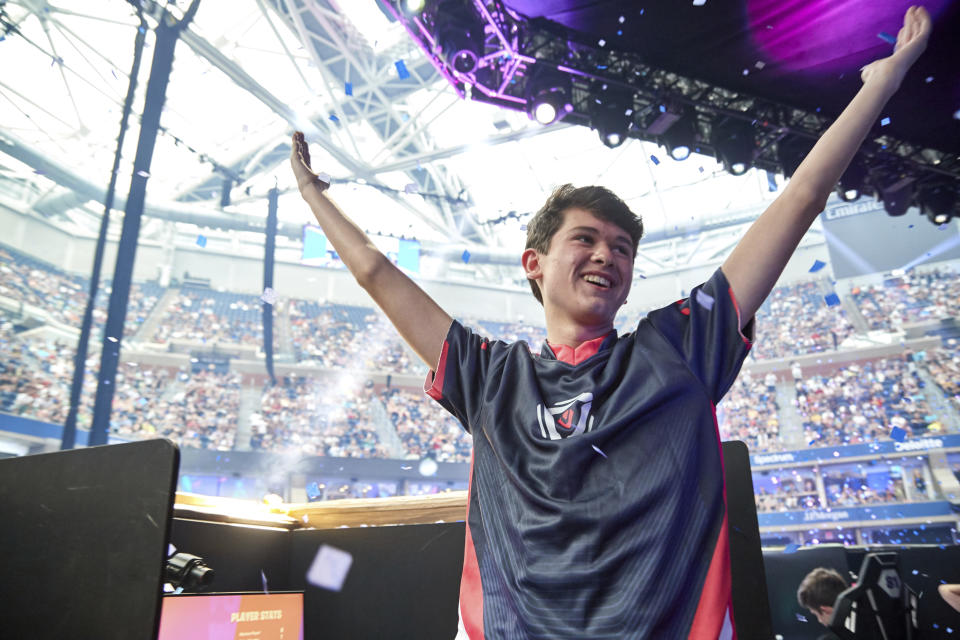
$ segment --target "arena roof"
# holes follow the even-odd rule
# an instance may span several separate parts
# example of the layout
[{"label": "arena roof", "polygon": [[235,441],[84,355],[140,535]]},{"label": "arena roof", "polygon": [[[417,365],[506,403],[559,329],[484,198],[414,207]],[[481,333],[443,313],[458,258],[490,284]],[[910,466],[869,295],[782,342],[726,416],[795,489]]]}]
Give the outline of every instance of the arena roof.
[{"label": "arena roof", "polygon": [[[202,0],[178,47],[147,191],[147,216],[141,237],[161,239],[168,218],[194,234],[184,222],[228,229],[238,220],[265,218],[267,189],[281,188],[280,219],[294,229],[310,217],[295,191],[287,165],[289,135],[295,128],[307,131],[317,167],[334,177],[333,195],[364,228],[378,233],[413,236],[428,244],[520,252],[524,220],[559,183],[604,184],[619,193],[645,220],[646,229],[664,242],[641,248],[648,258],[637,266],[653,270],[718,259],[739,235],[737,226],[700,232],[713,221],[748,222],[775,196],[784,179],[753,170],[740,177],[728,175],[713,158],[694,155],[680,163],[651,143],[634,140],[609,150],[591,129],[561,124],[543,127],[521,113],[460,99],[397,22],[392,22],[373,0],[243,0]],[[0,43],[0,151],[0,198],[24,211],[50,219],[76,233],[93,234],[103,211],[91,189],[103,190],[110,172],[139,22],[133,4],[114,0],[92,0],[77,7],[37,0],[11,0],[2,4],[5,37]],[[118,196],[127,194],[138,129],[135,116],[126,139]],[[144,2],[147,30],[152,29],[161,10],[180,17],[188,3]],[[148,34],[134,114],[139,114],[150,65],[152,33]],[[221,208],[221,190],[229,179],[231,203]]]}]

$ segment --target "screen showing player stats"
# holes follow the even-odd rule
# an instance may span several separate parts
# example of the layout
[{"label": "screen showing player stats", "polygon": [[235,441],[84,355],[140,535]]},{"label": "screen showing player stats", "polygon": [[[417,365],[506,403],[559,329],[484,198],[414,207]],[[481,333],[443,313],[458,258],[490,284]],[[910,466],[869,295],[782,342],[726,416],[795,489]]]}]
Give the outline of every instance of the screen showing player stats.
[{"label": "screen showing player stats", "polygon": [[164,596],[158,640],[303,640],[303,593],[277,593],[273,594],[209,594]]}]

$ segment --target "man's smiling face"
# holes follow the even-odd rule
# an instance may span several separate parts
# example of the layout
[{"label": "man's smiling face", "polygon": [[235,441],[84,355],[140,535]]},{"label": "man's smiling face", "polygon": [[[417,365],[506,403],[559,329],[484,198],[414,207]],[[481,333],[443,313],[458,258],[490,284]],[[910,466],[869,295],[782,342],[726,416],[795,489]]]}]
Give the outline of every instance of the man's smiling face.
[{"label": "man's smiling face", "polygon": [[582,209],[574,208],[565,211],[563,223],[551,238],[549,253],[541,254],[530,248],[524,252],[524,264],[529,277],[537,279],[541,292],[549,326],[550,321],[573,324],[601,335],[611,329],[616,313],[625,301],[631,287],[634,256],[633,243],[629,234],[618,226]]}]

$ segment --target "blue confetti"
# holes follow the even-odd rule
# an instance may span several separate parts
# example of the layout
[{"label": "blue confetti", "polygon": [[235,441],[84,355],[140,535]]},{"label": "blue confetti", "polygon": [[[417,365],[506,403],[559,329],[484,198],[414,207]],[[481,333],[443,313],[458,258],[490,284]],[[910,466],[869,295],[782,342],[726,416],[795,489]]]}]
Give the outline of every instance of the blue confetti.
[{"label": "blue confetti", "polygon": [[654,164],[655,165],[659,165],[660,163],[659,159],[654,155],[652,154],[650,155],[650,159]]},{"label": "blue confetti", "polygon": [[896,38],[888,33],[882,31],[877,34],[877,37],[886,42],[890,44],[896,44]]},{"label": "blue confetti", "polygon": [[461,256],[462,261],[466,264],[467,262],[468,264],[471,257],[471,256],[470,252],[468,250],[464,250]]},{"label": "blue confetti", "polygon": [[345,82],[345,93],[348,97],[353,95],[353,90],[352,83],[348,82]]},{"label": "blue confetti", "polygon": [[815,273],[819,271],[825,267],[826,263],[821,261],[817,259],[810,268],[809,271],[811,273]]},{"label": "blue confetti", "polygon": [[831,307],[840,305],[840,301],[839,296],[835,293],[831,293],[823,297],[828,307]]},{"label": "blue confetti", "polygon": [[196,244],[201,247],[205,247],[207,243],[207,239],[206,237],[202,235],[198,235],[196,240]]},{"label": "blue confetti", "polygon": [[402,80],[409,78],[410,74],[403,60],[398,60],[394,63],[397,71],[398,77]]},{"label": "blue confetti", "polygon": [[800,547],[800,545],[796,543],[789,543],[784,549],[784,553],[789,554],[795,553]]},{"label": "blue confetti", "polygon": [[329,116],[329,120],[337,124],[340,124],[340,120],[338,116],[332,113]]},{"label": "blue confetti", "polygon": [[893,427],[889,436],[894,440],[898,442],[903,442],[907,435],[905,430],[899,427]]},{"label": "blue confetti", "polygon": [[884,117],[880,122],[881,126],[886,126],[890,124],[891,120],[889,117]]},{"label": "blue confetti", "polygon": [[269,594],[268,588],[268,584],[267,579],[263,570],[261,569],[262,588],[265,594]]},{"label": "blue confetti", "polygon": [[777,188],[776,178],[774,174],[770,172],[766,172],[768,187],[768,192],[776,192],[778,187]]}]

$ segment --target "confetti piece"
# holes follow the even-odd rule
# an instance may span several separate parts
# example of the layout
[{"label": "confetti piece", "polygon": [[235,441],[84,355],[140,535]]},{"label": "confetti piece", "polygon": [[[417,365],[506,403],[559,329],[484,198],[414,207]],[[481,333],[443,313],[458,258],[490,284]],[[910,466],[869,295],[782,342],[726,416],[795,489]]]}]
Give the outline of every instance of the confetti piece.
[{"label": "confetti piece", "polygon": [[438,470],[438,463],[432,458],[423,458],[419,465],[418,470],[421,476],[429,477],[435,475]]},{"label": "confetti piece", "polygon": [[106,339],[110,342],[116,343],[118,340],[116,337],[110,336]]},{"label": "confetti piece", "polygon": [[607,455],[604,452],[594,445],[591,445],[592,448],[604,458],[607,459]]},{"label": "confetti piece", "polygon": [[825,267],[826,263],[821,261],[817,259],[810,268],[809,271],[811,273],[815,273],[819,271]]},{"label": "confetti piece", "polygon": [[394,63],[399,79],[404,80],[410,77],[410,73],[409,73],[403,60],[398,60]]},{"label": "confetti piece", "polygon": [[317,175],[318,178],[329,185],[332,181],[332,177],[328,174],[324,172],[319,172]]},{"label": "confetti piece", "polygon": [[744,68],[742,71],[742,75],[745,76],[749,75],[749,69]]},{"label": "confetti piece", "polygon": [[266,304],[271,305],[275,304],[278,298],[277,294],[272,288],[268,287],[264,289],[263,293],[259,298]]},{"label": "confetti piece", "polygon": [[798,612],[796,615],[797,620],[804,623],[808,622],[807,618]]},{"label": "confetti piece", "polygon": [[877,34],[877,37],[886,42],[890,44],[896,44],[896,38],[888,33],[882,31]]},{"label": "confetti piece", "polygon": [[660,163],[659,159],[655,155],[651,154],[650,156],[650,160],[655,164],[653,165],[659,165]]},{"label": "confetti piece", "polygon": [[800,547],[800,545],[796,543],[789,543],[784,549],[784,553],[789,554],[795,553]]},{"label": "confetti piece", "polygon": [[755,64],[755,68],[758,70],[762,70],[765,66],[765,63],[762,61],[757,61]]},{"label": "confetti piece", "polygon": [[890,124],[891,120],[889,117],[885,117],[880,121],[881,126],[886,126]]},{"label": "confetti piece", "polygon": [[701,289],[696,290],[696,299],[697,303],[708,311],[712,310],[715,301],[713,297],[706,293]]},{"label": "confetti piece", "polygon": [[414,194],[418,193],[418,185],[415,183],[410,183],[405,185],[403,191],[407,194]]},{"label": "confetti piece", "polygon": [[352,555],[346,551],[324,544],[319,549],[309,569],[306,577],[308,582],[315,586],[333,591],[340,591],[344,583],[353,561]]},{"label": "confetti piece", "polygon": [[268,583],[267,579],[263,570],[261,568],[261,573],[262,587],[265,594],[269,594],[268,587]]},{"label": "confetti piece", "polygon": [[172,544],[168,544],[168,554],[167,552],[168,557],[174,555],[177,551],[176,547]]},{"label": "confetti piece", "polygon": [[150,176],[149,172],[143,171],[141,170],[136,173],[137,176],[145,178],[149,178]]},{"label": "confetti piece", "polygon": [[353,90],[352,83],[348,82],[345,82],[345,93],[348,97],[353,95]]},{"label": "confetti piece", "polygon": [[606,42],[604,39],[600,39],[598,42],[598,46],[603,47],[605,46]]},{"label": "confetti piece", "polygon": [[337,124],[340,124],[340,120],[338,116],[332,113],[328,116],[329,120]]},{"label": "confetti piece", "polygon": [[411,470],[413,467],[409,465],[403,465],[399,468],[401,468],[401,470]]},{"label": "confetti piece", "polygon": [[835,293],[831,293],[823,297],[828,307],[836,306],[840,305],[840,301],[839,296]]},{"label": "confetti piece", "polygon": [[461,256],[461,260],[465,263],[469,263],[471,256],[470,252],[468,250],[464,250]]},{"label": "confetti piece", "polygon": [[925,78],[925,83],[930,83],[934,80],[934,76],[927,76],[929,77]]},{"label": "confetti piece", "polygon": [[893,427],[889,436],[894,440],[898,442],[903,442],[907,435],[905,430],[899,427]]},{"label": "confetti piece", "polygon": [[693,0],[693,6],[703,6],[706,4],[706,0]]},{"label": "confetti piece", "polygon": [[198,235],[196,240],[196,244],[201,247],[205,247],[207,243],[207,239],[206,237],[202,235]]},{"label": "confetti piece", "polygon": [[621,25],[622,24],[625,22],[625,16],[621,15],[622,16],[619,16],[618,21]]}]

